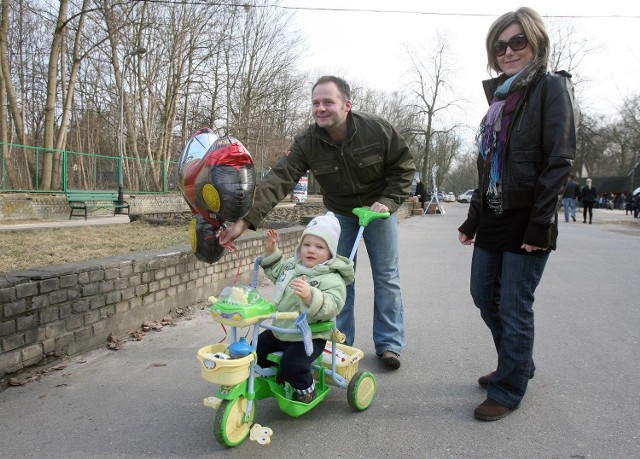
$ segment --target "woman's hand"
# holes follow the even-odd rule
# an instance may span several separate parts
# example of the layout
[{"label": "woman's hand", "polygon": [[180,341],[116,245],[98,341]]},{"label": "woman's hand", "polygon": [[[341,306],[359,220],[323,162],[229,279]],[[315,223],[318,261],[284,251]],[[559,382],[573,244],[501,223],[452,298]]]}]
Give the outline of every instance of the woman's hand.
[{"label": "woman's hand", "polygon": [[542,251],[547,250],[546,248],[534,246],[522,243],[521,249],[523,249],[527,251],[527,252],[538,251]]},{"label": "woman's hand", "polygon": [[290,284],[290,286],[296,295],[302,299],[307,306],[311,303],[312,296],[311,291],[311,286],[307,283],[307,279],[304,275],[299,278],[293,279]]},{"label": "woman's hand", "polygon": [[277,247],[277,242],[279,239],[279,235],[277,231],[270,228],[267,232],[267,237],[265,243],[265,251],[267,255],[271,255],[275,251]]},{"label": "woman's hand", "polygon": [[458,239],[462,245],[471,245],[474,243],[474,239],[459,231],[458,234]]}]

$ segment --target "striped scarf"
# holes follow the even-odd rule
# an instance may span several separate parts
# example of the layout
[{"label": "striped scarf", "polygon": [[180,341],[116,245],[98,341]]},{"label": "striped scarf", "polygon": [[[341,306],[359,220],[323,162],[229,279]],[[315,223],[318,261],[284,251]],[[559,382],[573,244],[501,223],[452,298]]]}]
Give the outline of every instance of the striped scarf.
[{"label": "striped scarf", "polygon": [[501,213],[501,189],[500,184],[502,167],[509,129],[515,109],[522,95],[522,88],[529,84],[542,68],[536,62],[532,62],[516,74],[510,77],[501,84],[494,93],[493,100],[481,124],[477,138],[479,152],[484,161],[484,170],[488,185],[486,191],[489,205],[496,213]]}]

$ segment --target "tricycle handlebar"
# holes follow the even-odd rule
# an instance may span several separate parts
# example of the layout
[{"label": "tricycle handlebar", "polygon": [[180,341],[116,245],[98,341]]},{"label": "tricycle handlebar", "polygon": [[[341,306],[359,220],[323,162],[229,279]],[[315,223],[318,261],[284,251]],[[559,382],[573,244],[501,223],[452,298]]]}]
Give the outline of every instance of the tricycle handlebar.
[{"label": "tricycle handlebar", "polygon": [[283,319],[290,319],[294,320],[298,318],[299,314],[298,312],[277,312],[272,315],[274,319],[282,320]]}]

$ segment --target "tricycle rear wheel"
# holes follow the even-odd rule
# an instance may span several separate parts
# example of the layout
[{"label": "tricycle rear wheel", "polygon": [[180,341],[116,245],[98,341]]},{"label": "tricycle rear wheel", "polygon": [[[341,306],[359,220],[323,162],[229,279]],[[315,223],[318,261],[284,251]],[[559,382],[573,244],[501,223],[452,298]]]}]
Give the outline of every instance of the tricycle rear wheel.
[{"label": "tricycle rear wheel", "polygon": [[367,371],[359,371],[350,380],[347,390],[347,399],[349,404],[354,410],[363,411],[367,409],[372,403],[376,395],[377,383],[374,375]]},{"label": "tricycle rear wheel", "polygon": [[244,441],[249,434],[252,425],[255,418],[256,405],[254,400],[249,418],[245,423],[244,419],[248,402],[246,398],[242,396],[236,399],[222,401],[215,414],[214,419],[214,436],[219,443],[231,447],[236,446]]}]

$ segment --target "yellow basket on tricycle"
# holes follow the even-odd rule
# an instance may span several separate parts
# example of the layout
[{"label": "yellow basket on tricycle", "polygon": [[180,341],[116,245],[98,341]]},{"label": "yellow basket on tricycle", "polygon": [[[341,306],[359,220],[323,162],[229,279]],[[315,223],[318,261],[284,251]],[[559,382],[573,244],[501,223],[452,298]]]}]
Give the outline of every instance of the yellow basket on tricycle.
[{"label": "yellow basket on tricycle", "polygon": [[255,355],[252,353],[240,358],[230,359],[226,354],[229,346],[225,343],[219,343],[200,348],[196,356],[200,361],[202,365],[201,372],[202,377],[211,383],[228,386],[236,385],[249,378],[250,371],[250,365]]},{"label": "yellow basket on tricycle", "polygon": [[[347,380],[349,380],[358,372],[359,362],[364,356],[363,351],[347,345],[336,343],[336,372]],[[330,369],[331,367],[331,362],[332,342],[328,340],[326,346],[323,352],[323,366]]]}]

